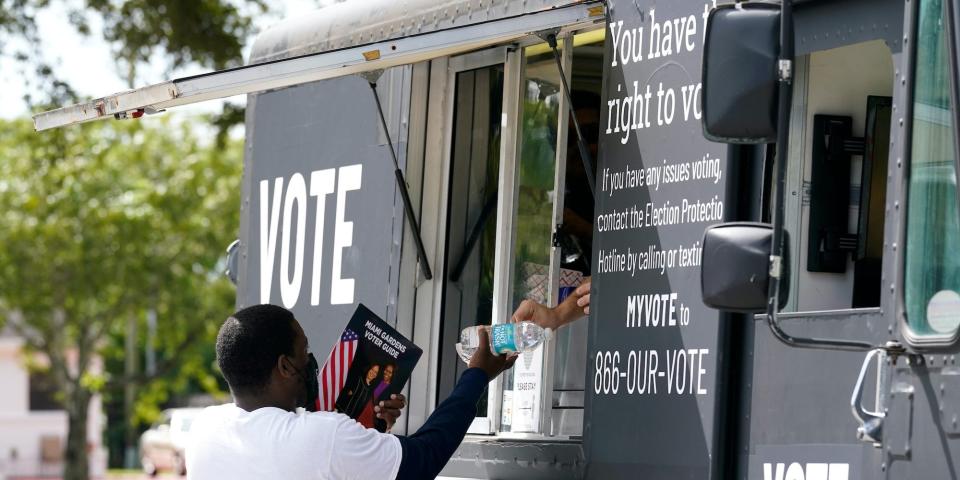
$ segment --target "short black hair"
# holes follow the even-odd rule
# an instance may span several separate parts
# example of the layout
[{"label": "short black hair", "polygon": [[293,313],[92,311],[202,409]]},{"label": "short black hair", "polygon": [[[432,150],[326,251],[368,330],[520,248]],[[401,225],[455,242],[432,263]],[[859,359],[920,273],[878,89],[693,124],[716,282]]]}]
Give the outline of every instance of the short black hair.
[{"label": "short black hair", "polygon": [[280,355],[294,355],[294,343],[296,336],[294,325],[295,317],[290,311],[278,306],[265,304],[248,307],[236,312],[224,322],[219,331],[216,343],[216,355],[218,365],[232,392],[253,394],[263,392],[268,385],[272,371]]}]

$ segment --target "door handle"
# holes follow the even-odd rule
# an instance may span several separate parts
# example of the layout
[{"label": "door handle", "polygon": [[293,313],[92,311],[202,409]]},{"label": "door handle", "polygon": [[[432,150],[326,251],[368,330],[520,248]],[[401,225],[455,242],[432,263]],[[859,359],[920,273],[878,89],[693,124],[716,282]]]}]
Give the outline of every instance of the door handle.
[{"label": "door handle", "polygon": [[883,422],[885,415],[880,401],[884,395],[877,396],[877,411],[869,411],[863,405],[862,399],[865,380],[870,364],[877,357],[878,379],[877,390],[882,393],[883,389],[883,377],[881,373],[886,355],[886,351],[882,349],[874,349],[867,352],[851,397],[850,405],[854,416],[860,424],[857,428],[857,438],[862,441],[874,443],[878,447],[882,439]]}]

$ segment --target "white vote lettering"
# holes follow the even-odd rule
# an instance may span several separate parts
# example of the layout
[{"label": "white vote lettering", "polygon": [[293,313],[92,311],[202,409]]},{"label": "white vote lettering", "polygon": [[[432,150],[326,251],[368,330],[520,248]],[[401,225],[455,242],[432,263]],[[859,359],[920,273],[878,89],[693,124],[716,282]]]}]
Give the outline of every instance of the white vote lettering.
[{"label": "white vote lettering", "polygon": [[[296,304],[302,284],[306,214],[306,188],[303,176],[299,173],[295,173],[292,177],[288,186],[284,202],[283,219],[283,226],[282,230],[284,240],[281,247],[280,272],[281,299],[285,307],[290,308]],[[297,214],[295,243],[294,247],[295,251],[293,278],[290,278],[290,259],[292,211],[296,207]]]},{"label": "white vote lettering", "polygon": [[763,474],[764,480],[849,480],[849,464],[845,463],[807,463],[803,465],[798,462],[793,462],[788,465],[781,463],[774,464],[768,463],[763,463]]},{"label": "white vote lettering", "polygon": [[[336,211],[333,240],[333,255],[330,284],[330,304],[350,304],[354,302],[354,278],[343,278],[343,261],[344,250],[352,246],[353,234],[353,222],[346,220],[346,192],[360,189],[362,184],[362,165],[357,164],[339,168],[313,171],[309,176],[309,189],[303,174],[297,172],[291,176],[284,193],[284,177],[274,178],[272,195],[269,179],[260,181],[260,303],[271,303],[272,285],[278,261],[279,267],[281,303],[288,308],[294,307],[299,301],[303,284],[307,219],[307,210],[311,204],[316,208],[310,286],[310,303],[317,306],[320,302],[321,270],[323,263],[326,196],[336,191]],[[280,245],[280,258],[276,259],[278,241]]]},{"label": "white vote lettering", "polygon": [[335,182],[335,168],[311,172],[310,195],[317,198],[317,204],[315,222],[313,271],[311,287],[311,305],[319,305],[320,289],[320,275],[322,264],[323,238],[323,228],[325,221],[326,196],[334,192]]},{"label": "white vote lettering", "polygon": [[344,248],[352,245],[353,231],[353,222],[344,221],[346,191],[357,190],[361,187],[362,165],[353,165],[340,168],[338,183],[336,221],[333,244],[334,249],[331,294],[331,304],[353,304],[354,292],[354,279],[342,279],[342,257]]},{"label": "white vote lettering", "polygon": [[280,203],[283,179],[278,177],[274,183],[274,191],[272,209],[268,214],[269,203],[269,180],[261,180],[260,185],[260,261],[261,283],[261,303],[269,303],[271,293],[273,274],[273,267],[276,251],[277,236],[280,214]]}]

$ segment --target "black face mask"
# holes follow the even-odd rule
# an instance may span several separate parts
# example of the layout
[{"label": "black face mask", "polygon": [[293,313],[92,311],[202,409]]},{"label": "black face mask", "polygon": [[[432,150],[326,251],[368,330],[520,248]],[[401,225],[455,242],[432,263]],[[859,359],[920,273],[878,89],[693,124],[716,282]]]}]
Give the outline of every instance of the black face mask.
[{"label": "black face mask", "polygon": [[316,411],[316,405],[319,394],[319,381],[318,383],[319,368],[318,364],[313,354],[309,352],[307,364],[304,368],[305,372],[301,372],[301,370],[293,367],[303,382],[306,393],[306,398],[304,404],[300,406],[306,410],[312,412]]}]

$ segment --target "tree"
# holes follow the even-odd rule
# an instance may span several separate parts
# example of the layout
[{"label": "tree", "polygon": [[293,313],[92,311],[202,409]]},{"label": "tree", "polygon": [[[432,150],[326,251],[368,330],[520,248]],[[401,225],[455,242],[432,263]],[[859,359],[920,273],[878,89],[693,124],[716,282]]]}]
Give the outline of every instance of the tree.
[{"label": "tree", "polygon": [[[87,9],[101,14],[105,21],[104,37],[115,46],[115,53],[122,63],[128,83],[132,85],[136,78],[137,65],[148,63],[157,51],[164,53],[173,69],[193,63],[216,69],[238,66],[242,63],[242,48],[253,35],[252,15],[267,11],[266,0],[246,0],[242,2],[232,2],[221,0],[125,0],[121,2],[110,0],[86,0]],[[73,23],[83,32],[89,33],[86,14],[79,12],[73,16]]]},{"label": "tree", "polygon": [[[116,399],[119,385],[135,383],[139,388],[135,413],[125,412],[129,429],[135,421],[149,421],[171,392],[183,391],[188,385],[210,391],[216,390],[216,379],[212,374],[212,350],[202,348],[215,335],[215,326],[186,324],[184,317],[209,318],[209,314],[220,315],[227,298],[232,303],[233,289],[221,279],[188,277],[178,264],[154,260],[172,256],[164,245],[142,244],[154,249],[147,253],[115,245],[114,259],[122,259],[131,272],[150,271],[153,290],[133,288],[133,280],[141,281],[139,274],[125,273],[133,278],[106,284],[88,284],[88,293],[99,297],[72,296],[70,305],[38,304],[22,310],[24,328],[39,340],[32,348],[42,346],[43,328],[61,329],[46,347],[73,347],[85,366],[92,352],[79,349],[79,343],[101,355],[113,376],[94,378],[83,368],[71,370],[61,361],[61,385],[79,385],[84,388],[63,391],[65,405],[89,402],[84,396],[95,390],[104,392],[104,400]],[[83,100],[71,86],[69,78],[60,78],[45,54],[36,18],[47,10],[64,11],[78,32],[106,39],[117,59],[117,73],[131,88],[147,81],[137,75],[145,63],[166,62],[167,73],[191,63],[212,70],[241,65],[243,47],[256,36],[253,18],[277,13],[266,0],[84,0],[77,2],[42,0],[0,0],[0,56],[15,59],[28,86],[27,103],[36,111]],[[85,126],[35,137],[25,124],[0,124],[0,161],[32,157],[50,176],[42,180],[61,182],[43,190],[59,202],[67,185],[85,191],[98,206],[126,202],[123,210],[108,210],[126,225],[103,232],[108,220],[93,218],[94,206],[70,205],[75,210],[46,208],[59,221],[73,213],[103,222],[81,230],[82,222],[72,224],[81,236],[57,238],[33,224],[37,235],[50,235],[47,246],[84,259],[101,254],[99,245],[70,245],[72,240],[108,233],[142,242],[150,239],[138,236],[148,224],[158,228],[194,228],[198,225],[152,224],[145,219],[127,215],[141,210],[182,208],[186,211],[200,201],[196,194],[183,197],[196,200],[173,205],[142,203],[153,198],[141,192],[130,198],[127,192],[140,192],[123,179],[124,188],[97,184],[108,177],[82,178],[95,183],[75,186],[84,168],[77,163],[124,152],[146,161],[162,154],[181,155],[186,143],[201,152],[210,150],[191,137],[181,140],[175,132],[168,132],[169,124],[159,128]],[[158,369],[153,376],[128,378],[113,366],[126,355],[121,346],[129,333],[123,325],[132,319],[142,322],[146,310],[156,311],[165,329],[157,338]],[[31,284],[33,295],[62,295],[78,274],[94,279],[119,265],[79,267],[62,258],[58,266],[44,266],[64,284]],[[215,147],[225,156],[235,156],[235,181],[239,182],[239,152],[226,131],[243,120],[243,106],[225,104],[223,113],[208,120],[217,131]],[[1,269],[33,268],[22,255],[25,245],[10,250],[6,241],[16,237],[5,230],[0,238]],[[37,222],[43,226],[48,220],[33,211],[17,212],[5,203],[0,214],[0,229],[12,222]],[[5,165],[0,187],[6,192],[12,182],[25,182],[32,191],[34,182],[41,182],[20,163],[18,171]],[[217,229],[200,248],[205,252],[220,252],[237,228]],[[172,166],[172,170],[137,173],[143,182],[176,182],[181,169]],[[69,462],[77,461],[77,445],[85,436],[71,425]],[[237,208],[206,219],[219,228],[224,220],[237,221]],[[99,315],[110,317],[101,330],[86,330],[85,319]],[[180,237],[178,231],[156,230],[153,237]],[[63,162],[78,171],[68,175],[58,170]],[[152,294],[148,302],[129,292]],[[0,309],[11,307],[8,299],[0,298]],[[18,240],[29,244],[29,232],[23,232]],[[49,198],[40,195],[32,201],[44,204]],[[12,285],[8,281],[7,273],[0,275],[5,287]],[[148,340],[141,335],[135,341],[141,346]],[[340,0],[317,0],[318,6]],[[30,278],[45,279],[40,270]],[[159,142],[144,138],[159,134]],[[86,470],[73,464],[74,472]],[[96,29],[94,19],[103,20]],[[33,210],[41,207],[23,204]]]},{"label": "tree", "polygon": [[146,383],[150,378],[92,374],[89,367],[96,357],[110,354],[108,336],[122,334],[127,318],[155,308],[161,321],[158,339],[162,359],[157,375],[181,368],[200,369],[195,360],[183,361],[199,338],[210,338],[232,306],[232,288],[219,272],[224,248],[238,231],[239,192],[242,149],[239,141],[227,141],[224,147],[202,142],[187,126],[176,127],[165,121],[118,123],[99,122],[37,134],[29,121],[0,122],[0,153],[5,171],[0,187],[0,315],[23,338],[28,349],[46,354],[69,421],[64,479],[87,479],[86,437],[87,413],[92,395],[131,381]]},{"label": "tree", "polygon": [[[54,4],[66,10],[70,23],[83,35],[94,35],[90,26],[92,17],[97,16],[104,25],[95,32],[111,45],[117,60],[118,75],[132,88],[141,80],[137,75],[141,67],[156,60],[165,60],[167,73],[175,69],[193,64],[209,69],[222,69],[243,64],[243,47],[256,36],[252,18],[271,13],[266,0],[85,0],[72,6],[66,3],[47,0],[0,0],[0,55],[16,60],[29,87],[25,100],[35,110],[79,102],[82,96],[70,86],[70,78],[61,78],[42,48],[44,44],[37,29],[37,16]],[[225,104],[224,112],[215,122],[222,132],[243,119],[236,106]],[[113,92],[91,92],[101,94]]]}]

